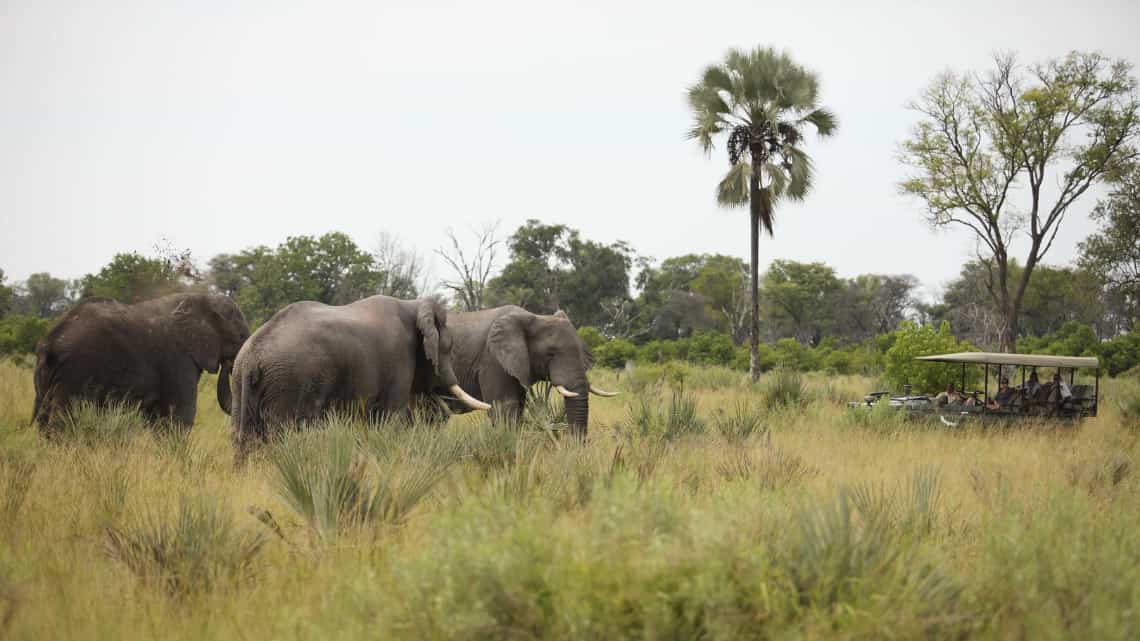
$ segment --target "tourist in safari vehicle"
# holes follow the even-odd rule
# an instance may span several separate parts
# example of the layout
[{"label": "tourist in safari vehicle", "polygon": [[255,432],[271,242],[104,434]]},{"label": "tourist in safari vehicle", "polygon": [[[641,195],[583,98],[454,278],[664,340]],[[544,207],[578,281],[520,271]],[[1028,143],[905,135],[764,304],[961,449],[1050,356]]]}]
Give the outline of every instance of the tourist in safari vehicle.
[{"label": "tourist in safari vehicle", "polygon": [[[951,381],[944,391],[932,396],[920,393],[913,395],[906,384],[902,396],[889,396],[887,401],[891,406],[903,408],[915,414],[937,414],[945,424],[956,425],[944,417],[959,416],[1006,418],[1029,417],[1075,419],[1097,415],[1100,373],[1100,363],[1096,357],[1084,357],[975,352],[923,356],[916,359],[924,362],[961,364],[960,388]],[[982,366],[984,383],[982,389],[967,391],[967,369]],[[889,394],[883,391],[868,394],[862,402],[851,405],[868,407]],[[1053,370],[1050,383],[1040,384],[1039,369]],[[997,380],[997,388],[991,392],[990,382],[991,370]],[[1019,384],[1011,385],[1011,375],[1021,378]],[[1082,383],[1078,384],[1077,371],[1083,371]],[[1088,370],[1092,370],[1092,381],[1088,380]]]}]

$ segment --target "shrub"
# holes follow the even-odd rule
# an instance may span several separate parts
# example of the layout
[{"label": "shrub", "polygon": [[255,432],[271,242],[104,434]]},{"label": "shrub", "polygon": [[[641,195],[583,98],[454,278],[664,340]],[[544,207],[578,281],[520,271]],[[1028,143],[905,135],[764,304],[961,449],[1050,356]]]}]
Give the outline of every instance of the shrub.
[{"label": "shrub", "polygon": [[224,505],[208,497],[193,499],[182,496],[174,521],[152,513],[125,528],[107,528],[105,548],[109,556],[123,564],[144,583],[162,588],[172,596],[185,596],[200,591],[206,591],[223,584],[239,585],[250,581],[255,575],[255,559],[266,541],[260,533],[240,530],[235,526]]},{"label": "shrub", "polygon": [[1100,344],[1099,348],[1100,360],[1110,376],[1117,376],[1140,366],[1140,325],[1136,325],[1128,334],[1122,334]]},{"label": "shrub", "polygon": [[615,369],[624,367],[627,361],[632,360],[636,354],[636,348],[631,342],[618,338],[600,345],[593,350],[595,364],[601,366]]},{"label": "shrub", "polygon": [[[888,382],[898,388],[905,384],[910,384],[916,392],[935,392],[945,388],[948,383],[960,384],[962,373],[961,365],[950,363],[932,363],[916,361],[915,357],[944,353],[975,351],[969,343],[959,341],[951,334],[949,324],[944,321],[938,329],[928,325],[920,325],[905,320],[895,334],[894,343],[886,353],[886,366],[884,375]],[[978,378],[977,367],[966,367],[967,388],[974,385]]]},{"label": "shrub", "polygon": [[732,339],[728,335],[717,332],[706,332],[697,334],[689,340],[689,351],[688,360],[697,363],[715,365],[727,365],[732,362],[735,349]]},{"label": "shrub", "polygon": [[16,315],[11,315],[0,318],[0,355],[17,354],[30,354],[35,352],[35,347],[40,338],[46,334],[51,325],[51,321],[34,316]]},{"label": "shrub", "polygon": [[432,455],[404,450],[402,456],[392,455],[393,449],[376,442],[387,438],[399,438],[400,432],[392,430],[374,436],[367,441],[368,447],[362,448],[353,434],[342,426],[333,425],[330,429],[288,434],[271,447],[270,458],[276,472],[277,491],[323,541],[334,538],[341,529],[373,523],[395,524],[401,522],[444,476],[447,470],[458,458],[458,452],[445,446]]},{"label": "shrub", "polygon": [[607,341],[606,337],[596,328],[591,326],[577,328],[579,337],[591,351],[603,344]]},{"label": "shrub", "polygon": [[792,369],[778,368],[767,375],[761,383],[762,389],[762,396],[766,405],[770,408],[776,407],[797,406],[805,399],[805,387],[800,373]]},{"label": "shrub", "polygon": [[763,424],[760,412],[752,404],[745,402],[738,402],[731,413],[721,409],[717,410],[713,421],[716,429],[727,441],[736,442],[745,440],[754,435],[759,435],[767,432],[767,427]]}]

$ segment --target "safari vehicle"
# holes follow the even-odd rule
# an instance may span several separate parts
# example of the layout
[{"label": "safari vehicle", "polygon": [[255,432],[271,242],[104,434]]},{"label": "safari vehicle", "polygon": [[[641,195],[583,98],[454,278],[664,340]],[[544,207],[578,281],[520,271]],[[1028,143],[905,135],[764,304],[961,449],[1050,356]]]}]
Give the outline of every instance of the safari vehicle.
[{"label": "safari vehicle", "polygon": [[[892,406],[916,415],[938,416],[944,424],[954,426],[962,418],[992,419],[996,420],[1021,418],[1074,419],[1097,416],[1100,370],[1097,357],[1084,357],[976,352],[963,352],[917,357],[920,361],[961,364],[961,383],[954,398],[946,394],[911,394],[910,386],[905,384],[902,396],[890,396],[887,401]],[[984,387],[979,390],[967,391],[967,368],[971,366],[983,368]],[[889,393],[881,391],[865,395],[863,402],[850,404],[859,407],[870,407]],[[1010,388],[998,402],[995,398],[998,380],[1007,376]],[[1038,385],[1027,384],[1027,379],[1040,368],[1057,376],[1042,377]],[[1082,384],[1077,384],[1077,370],[1086,370],[1081,379]],[[1092,372],[1092,385],[1087,381],[1090,368]],[[991,370],[997,380],[990,382]]]}]

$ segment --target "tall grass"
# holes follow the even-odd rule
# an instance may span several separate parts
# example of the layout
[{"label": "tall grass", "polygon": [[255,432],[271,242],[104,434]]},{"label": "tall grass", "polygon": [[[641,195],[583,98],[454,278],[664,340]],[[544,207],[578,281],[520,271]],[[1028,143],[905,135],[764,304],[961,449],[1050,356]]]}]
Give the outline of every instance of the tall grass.
[{"label": "tall grass", "polygon": [[0,427],[0,632],[4,639],[235,639],[268,638],[504,639],[664,638],[713,639],[802,638],[881,639],[1133,638],[1140,625],[1140,474],[1140,441],[1129,411],[1134,383],[1103,381],[1101,416],[1071,428],[951,429],[900,420],[889,408],[848,410],[840,401],[858,399],[871,381],[771,374],[758,386],[739,379],[738,373],[697,368],[642,384],[624,373],[597,372],[595,383],[626,393],[615,399],[592,399],[590,435],[586,442],[560,437],[560,399],[534,405],[518,426],[497,425],[476,412],[439,424],[424,416],[373,423],[343,415],[288,431],[240,470],[232,467],[228,422],[213,398],[212,380],[202,381],[198,421],[189,435],[158,434],[121,408],[83,410],[66,437],[45,442],[27,424],[29,371],[0,364],[0,395],[0,417],[24,417]]}]

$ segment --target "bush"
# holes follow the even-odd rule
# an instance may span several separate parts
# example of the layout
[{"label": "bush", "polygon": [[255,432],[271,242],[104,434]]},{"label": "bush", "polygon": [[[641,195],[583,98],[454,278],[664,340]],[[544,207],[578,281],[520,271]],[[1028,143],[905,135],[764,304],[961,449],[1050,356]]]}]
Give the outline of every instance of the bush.
[{"label": "bush", "polygon": [[34,316],[10,315],[0,319],[0,355],[19,354],[34,354],[37,341],[46,334],[51,325],[51,321]]},{"label": "bush", "polygon": [[579,337],[586,345],[588,349],[593,350],[606,342],[606,338],[597,328],[588,326],[577,329]]},{"label": "bush", "polygon": [[[949,363],[932,363],[916,361],[915,357],[946,353],[976,351],[968,342],[960,342],[951,334],[949,323],[945,322],[937,329],[929,325],[920,325],[905,320],[895,333],[895,340],[885,356],[886,366],[884,374],[887,381],[897,389],[906,384],[910,384],[915,392],[935,392],[943,389],[950,383],[961,384],[962,370],[961,365]],[[978,378],[977,367],[966,367],[966,387],[974,386]]]},{"label": "bush", "polygon": [[605,367],[616,369],[624,367],[627,361],[634,359],[636,352],[636,347],[628,341],[618,338],[598,346],[593,352],[595,364]]},{"label": "bush", "polygon": [[1116,376],[1140,366],[1140,325],[1133,328],[1131,332],[1117,336],[1100,344],[1099,351],[1102,367],[1105,367],[1109,375]]},{"label": "bush", "polygon": [[717,332],[705,332],[696,334],[689,341],[689,349],[688,360],[697,363],[713,365],[728,365],[733,361],[735,348],[730,336]]},{"label": "bush", "polygon": [[805,398],[805,389],[801,374],[793,369],[778,368],[766,376],[762,383],[762,394],[765,404],[770,408],[792,406],[798,406]]}]

